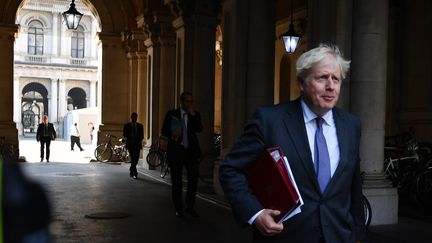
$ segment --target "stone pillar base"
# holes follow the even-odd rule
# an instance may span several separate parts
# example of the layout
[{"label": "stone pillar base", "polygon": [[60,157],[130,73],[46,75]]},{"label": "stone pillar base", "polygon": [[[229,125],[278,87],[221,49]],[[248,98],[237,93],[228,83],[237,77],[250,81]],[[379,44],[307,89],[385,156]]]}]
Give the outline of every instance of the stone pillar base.
[{"label": "stone pillar base", "polygon": [[6,143],[8,143],[13,144],[17,146],[19,145],[18,140],[18,131],[14,122],[8,123],[3,122],[1,123],[0,124],[0,138],[2,138],[4,137]]},{"label": "stone pillar base", "polygon": [[219,179],[219,168],[223,161],[220,157],[216,159],[214,163],[213,183],[214,190],[216,194],[220,195],[224,195],[224,193],[221,185]]},{"label": "stone pillar base", "polygon": [[398,193],[397,188],[391,187],[391,183],[385,179],[385,174],[367,174],[364,182],[363,193],[366,196],[370,203],[372,208],[372,218],[371,225],[375,225],[398,224]]},{"label": "stone pillar base", "polygon": [[[109,124],[111,125],[103,124],[105,125],[100,125],[99,128],[97,135],[97,144],[101,144],[106,142],[106,135],[109,134],[116,136],[118,139],[122,137],[123,135],[123,124]],[[111,141],[114,142],[114,140]]]}]

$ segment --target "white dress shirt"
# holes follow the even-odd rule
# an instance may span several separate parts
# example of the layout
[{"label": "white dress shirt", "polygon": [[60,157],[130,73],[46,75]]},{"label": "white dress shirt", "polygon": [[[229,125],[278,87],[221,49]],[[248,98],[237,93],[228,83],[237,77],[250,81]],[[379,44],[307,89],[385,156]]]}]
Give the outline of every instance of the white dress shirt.
[{"label": "white dress shirt", "polygon": [[[330,159],[331,177],[333,176],[336,169],[339,163],[340,157],[340,153],[335,123],[333,117],[332,109],[322,117],[324,119],[323,128],[323,133],[325,137],[327,146],[329,153]],[[313,163],[315,163],[314,158],[315,135],[317,127],[315,119],[318,116],[312,112],[305,102],[301,99],[301,103],[306,130]],[[253,216],[248,221],[249,224],[253,224],[253,223],[258,216],[264,209],[262,209]]]},{"label": "white dress shirt", "polygon": [[73,136],[78,137],[80,136],[79,131],[77,126],[73,125],[72,125],[70,129],[70,135]]},{"label": "white dress shirt", "polygon": [[[336,128],[333,116],[332,109],[322,117],[324,119],[323,128],[323,133],[326,140],[327,148],[329,152],[331,173],[332,177],[339,163],[340,157],[340,153],[337,134]],[[301,100],[302,110],[308,138],[309,145],[312,157],[312,161],[314,158],[315,148],[314,150],[315,143],[315,135],[317,127],[315,119],[318,116],[314,113],[313,113],[303,100]],[[312,162],[315,163],[315,161]]]}]

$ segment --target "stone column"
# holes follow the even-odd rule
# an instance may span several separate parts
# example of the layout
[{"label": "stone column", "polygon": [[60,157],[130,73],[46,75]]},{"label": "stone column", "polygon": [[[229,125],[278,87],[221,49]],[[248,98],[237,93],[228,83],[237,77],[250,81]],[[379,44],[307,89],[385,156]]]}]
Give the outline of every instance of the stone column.
[{"label": "stone column", "polygon": [[151,92],[151,129],[150,138],[151,142],[155,141],[159,136],[164,117],[167,111],[176,107],[176,97],[175,72],[176,68],[175,63],[176,52],[175,37],[175,33],[171,25],[172,17],[167,9],[161,8],[150,16],[145,16],[146,27],[146,31],[149,38],[145,40],[145,45],[147,46],[149,65]]},{"label": "stone column", "polygon": [[6,140],[6,142],[18,145],[18,133],[15,122],[13,121],[14,107],[13,103],[14,101],[14,76],[13,72],[14,48],[15,34],[17,33],[18,27],[17,25],[0,25],[0,49],[2,53],[2,58],[0,58],[0,89],[2,93],[0,96],[0,137],[4,137]]},{"label": "stone column", "polygon": [[101,124],[99,128],[98,139],[98,143],[103,142],[107,133],[113,134],[118,137],[122,137],[123,124],[130,120],[127,107],[127,96],[129,95],[127,87],[122,81],[127,77],[127,59],[123,47],[121,37],[119,34],[115,33],[99,32],[99,38],[102,43],[103,50],[102,53],[102,79],[101,106]]},{"label": "stone column", "polygon": [[227,0],[223,2],[223,13],[222,32],[224,33],[223,50],[222,99],[222,123],[223,153],[226,153],[241,133],[245,124],[258,106],[273,104],[274,82],[275,12],[275,2],[263,0]]},{"label": "stone column", "polygon": [[138,118],[138,122],[142,123],[144,127],[144,145],[146,145],[146,141],[150,138],[150,124],[148,123],[149,111],[150,110],[149,105],[150,104],[149,100],[150,86],[148,81],[147,62],[147,51],[141,51],[137,53],[137,59],[138,63],[137,74],[137,113],[139,114]]},{"label": "stone column", "polygon": [[67,107],[66,84],[65,86],[66,80],[67,79],[59,79],[58,82],[58,101],[57,112],[58,116],[57,119],[59,124],[57,134],[58,137],[64,137],[64,126],[63,128],[64,123],[63,122],[66,115]]},{"label": "stone column", "polygon": [[16,127],[18,131],[18,135],[23,135],[22,116],[22,95],[20,91],[19,78],[14,78],[14,103],[14,122],[16,123]]},{"label": "stone column", "polygon": [[97,84],[97,80],[90,80],[90,107],[96,107],[96,101],[97,95],[96,90]]},{"label": "stone column", "polygon": [[128,114],[131,114],[131,112],[136,112],[137,110],[137,92],[138,94],[137,85],[137,69],[138,59],[136,54],[135,51],[130,51],[127,53],[128,65],[128,78],[126,84],[127,82],[129,96],[128,97]]},{"label": "stone column", "polygon": [[177,44],[177,68],[176,78],[177,88],[180,93],[185,90],[192,91],[193,75],[193,56],[194,52],[193,47],[193,42],[194,34],[192,20],[190,16],[182,16],[177,17],[173,22],[173,26],[176,30]]},{"label": "stone column", "polygon": [[67,106],[66,88],[65,84],[66,80],[65,79],[61,79],[59,80],[58,97],[58,120],[62,122],[66,114]]},{"label": "stone column", "polygon": [[372,224],[390,224],[397,223],[398,203],[397,188],[391,188],[389,184],[385,179],[383,172],[385,129],[384,131],[385,117],[385,111],[387,71],[387,48],[388,13],[389,5],[388,0],[355,0],[353,10],[353,33],[351,77],[351,111],[358,116],[359,116],[362,122],[362,138],[360,147],[361,169],[367,173],[364,188],[364,193],[368,198],[371,203],[373,212]]},{"label": "stone column", "polygon": [[195,108],[200,112],[204,131],[198,135],[204,155],[213,152],[214,117],[215,89],[215,43],[217,19],[216,15],[218,7],[216,1],[205,0],[197,2],[185,2],[181,5],[176,1],[169,1],[172,12],[176,18],[173,22],[173,26],[176,28],[178,49],[177,52],[177,75],[178,95],[183,91],[188,91],[193,92]]},{"label": "stone column", "polygon": [[58,38],[59,20],[58,22],[59,15],[57,12],[53,12],[52,15],[52,38],[52,47],[51,45],[52,51],[52,56],[57,57],[59,53],[58,52]]},{"label": "stone column", "polygon": [[[309,48],[314,48],[320,43],[332,43],[337,45],[347,59],[351,59],[352,16],[353,0],[328,0],[324,1],[320,0],[308,0],[308,6],[307,22],[308,42]],[[338,102],[338,106],[345,110],[349,110],[350,98],[350,79],[349,76],[343,81],[340,97]]]},{"label": "stone column", "polygon": [[51,100],[49,106],[50,110],[49,114],[49,118],[52,123],[58,123],[58,80],[57,78],[53,78],[52,80],[51,78],[51,90],[50,94]]},{"label": "stone column", "polygon": [[[274,81],[275,25],[275,1],[259,0],[225,0],[223,3],[222,34],[223,32],[223,58],[222,91],[222,157],[227,153],[243,130],[245,124],[250,118],[258,106],[273,104],[274,98]],[[214,183],[218,182],[217,178],[219,163],[215,163],[215,178]],[[217,183],[214,189],[219,193],[223,193],[220,187]]]}]

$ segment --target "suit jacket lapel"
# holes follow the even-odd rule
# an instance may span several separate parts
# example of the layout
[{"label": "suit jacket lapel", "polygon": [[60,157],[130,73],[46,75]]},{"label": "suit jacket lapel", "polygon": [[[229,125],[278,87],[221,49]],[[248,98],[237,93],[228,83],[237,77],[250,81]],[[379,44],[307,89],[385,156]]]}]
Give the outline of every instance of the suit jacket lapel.
[{"label": "suit jacket lapel", "polygon": [[317,180],[310,149],[309,142],[308,143],[306,128],[304,123],[303,112],[301,107],[300,98],[294,101],[293,105],[289,105],[287,112],[288,114],[284,120],[285,125],[288,131],[288,133],[292,141],[306,171],[318,191],[321,191]]},{"label": "suit jacket lapel", "polygon": [[343,172],[344,168],[346,165],[348,157],[348,142],[346,122],[345,123],[344,118],[341,114],[337,108],[336,108],[334,109],[333,110],[333,116],[335,123],[338,140],[339,149],[340,153],[340,157],[338,165],[334,174],[331,179],[329,184],[326,189],[325,193],[331,190],[331,188],[335,186],[337,183],[337,178],[340,178],[340,174]]}]

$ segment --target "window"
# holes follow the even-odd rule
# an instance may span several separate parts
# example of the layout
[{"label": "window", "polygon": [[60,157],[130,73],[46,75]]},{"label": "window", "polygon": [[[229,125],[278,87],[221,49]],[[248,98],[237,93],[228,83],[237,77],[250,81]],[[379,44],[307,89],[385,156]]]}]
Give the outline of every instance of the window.
[{"label": "window", "polygon": [[85,47],[84,40],[85,42],[84,34],[84,30],[82,26],[79,26],[76,31],[74,31],[72,35],[71,46],[71,56],[74,58],[84,58],[84,45]]},{"label": "window", "polygon": [[40,21],[34,20],[29,23],[28,38],[28,54],[33,55],[43,55],[44,40],[43,27],[42,23]]}]

